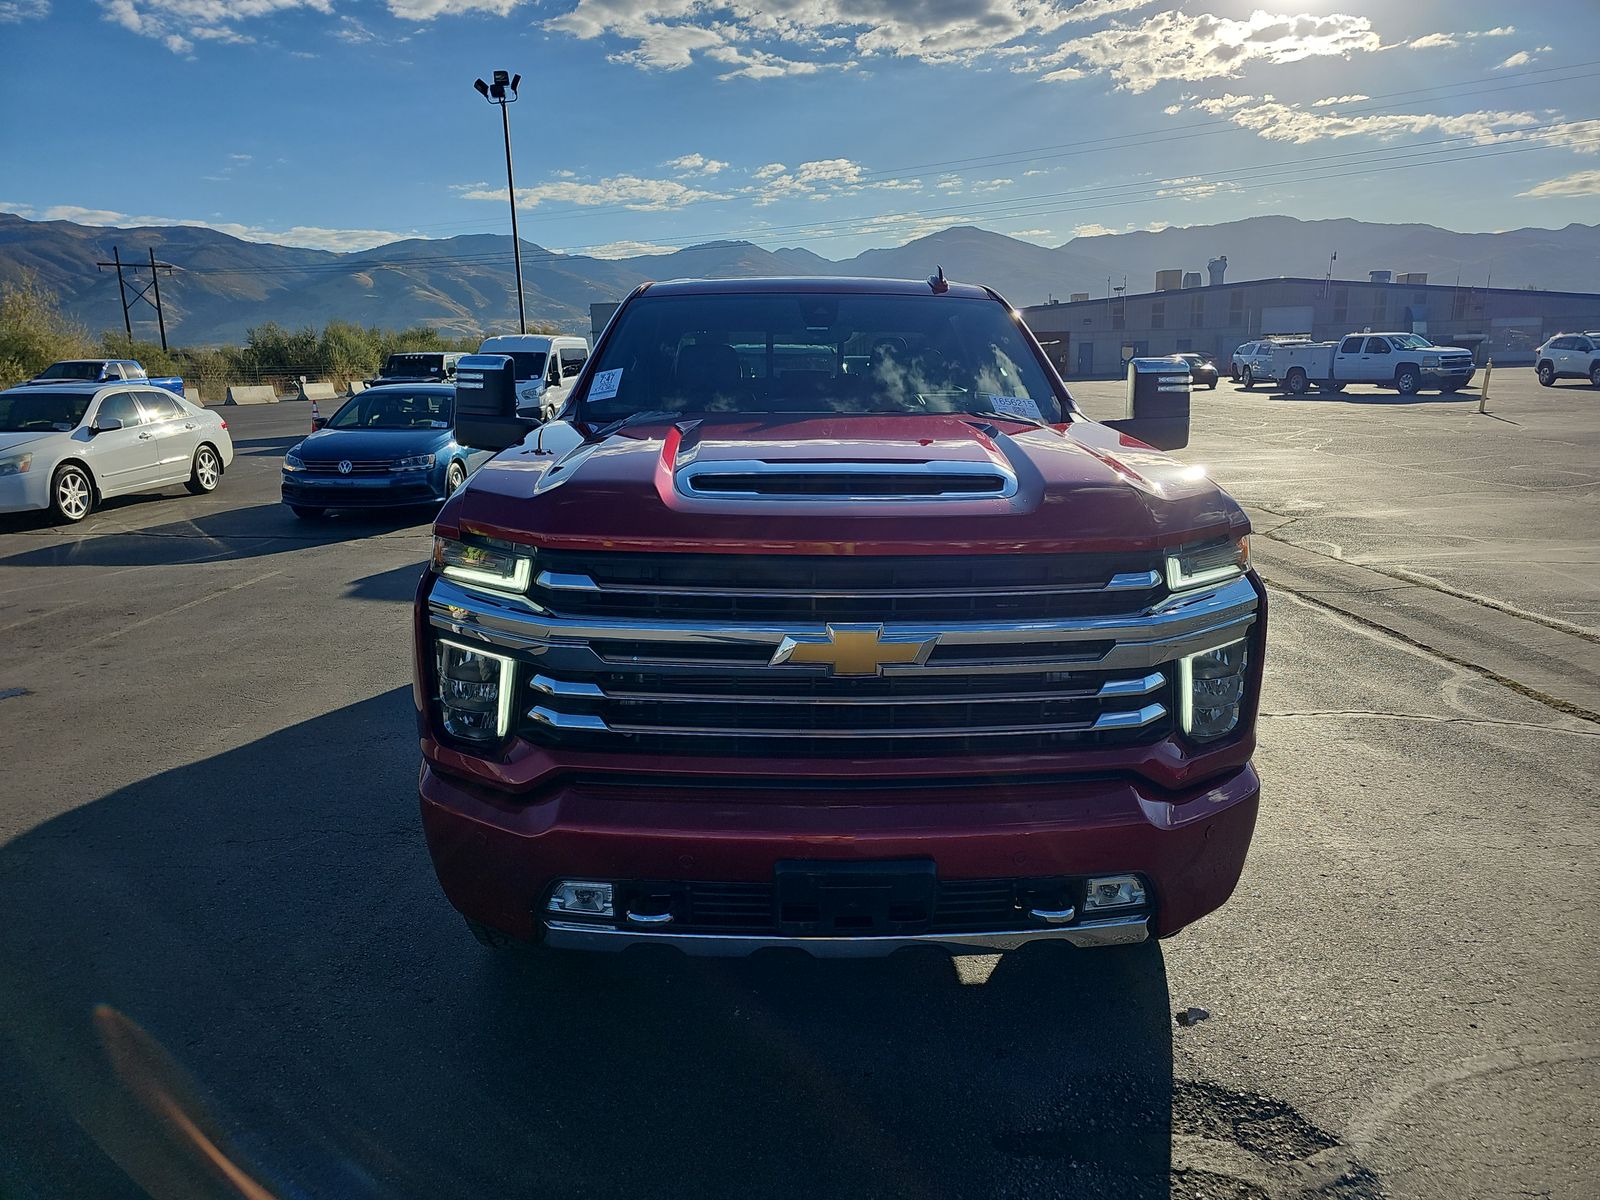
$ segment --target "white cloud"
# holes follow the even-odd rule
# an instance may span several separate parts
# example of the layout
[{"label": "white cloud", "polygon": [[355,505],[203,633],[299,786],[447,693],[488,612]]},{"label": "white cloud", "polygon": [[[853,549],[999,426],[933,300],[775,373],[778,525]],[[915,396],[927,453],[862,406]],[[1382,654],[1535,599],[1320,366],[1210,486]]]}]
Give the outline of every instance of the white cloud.
[{"label": "white cloud", "polygon": [[[1237,76],[1250,61],[1284,64],[1315,57],[1341,57],[1378,50],[1382,44],[1369,19],[1341,13],[1318,16],[1307,14],[1273,14],[1259,9],[1242,21],[1212,15],[1167,11],[1152,15],[1136,26],[1115,25],[1071,40],[1022,68],[1068,64],[1067,68],[1109,74],[1123,89],[1141,93],[1166,80],[1194,81]],[[1060,78],[1060,71],[1053,71],[1042,78]]]},{"label": "white cloud", "polygon": [[1476,31],[1469,31],[1466,36],[1473,39],[1488,37],[1497,37],[1513,35],[1517,32],[1514,26],[1507,25],[1495,27],[1486,30]]},{"label": "white cloud", "polygon": [[729,166],[729,162],[712,159],[698,153],[690,153],[668,161],[662,165],[682,174],[690,174],[707,176],[719,173]]},{"label": "white cloud", "polygon": [[1415,39],[1407,44],[1410,49],[1450,48],[1459,44],[1451,33],[1434,32]]},{"label": "white cloud", "polygon": [[1120,231],[1096,222],[1089,222],[1075,227],[1072,231],[1072,237],[1094,237],[1114,235]]},{"label": "white cloud", "polygon": [[1492,70],[1501,70],[1524,66],[1536,61],[1542,54],[1550,52],[1552,47],[1547,45],[1528,50],[1520,51],[1511,55],[1495,66]]},{"label": "white cloud", "polygon": [[135,34],[159,41],[175,54],[189,55],[197,41],[238,44],[255,40],[234,28],[238,22],[265,18],[289,10],[306,9],[332,15],[331,0],[97,0],[106,19]]},{"label": "white cloud", "polygon": [[1586,170],[1542,182],[1518,195],[1539,198],[1600,195],[1600,170]]},{"label": "white cloud", "polygon": [[[764,78],[811,73],[830,67],[845,67],[874,56],[907,58],[936,63],[963,62],[983,55],[1028,53],[1036,48],[1017,44],[1019,39],[1049,34],[1067,25],[1096,20],[1146,7],[1155,0],[1081,0],[1075,5],[1059,0],[576,0],[568,9],[544,21],[545,28],[585,40],[612,37],[628,45],[612,59],[646,69],[679,70],[702,58],[732,66],[722,77]],[[421,4],[439,11],[513,0],[389,0],[389,4]]]},{"label": "white cloud", "polygon": [[1352,93],[1352,94],[1324,97],[1313,102],[1311,107],[1326,107],[1341,104],[1360,102],[1371,98],[1366,94]]},{"label": "white cloud", "polygon": [[668,254],[676,251],[679,247],[670,246],[632,240],[622,240],[572,251],[556,251],[560,253],[576,253],[599,259],[618,259],[646,255]]},{"label": "white cloud", "polygon": [[501,16],[508,15],[522,0],[387,0],[389,11],[399,19],[409,21],[425,21],[441,16],[448,16],[471,12],[485,12]]},{"label": "white cloud", "polygon": [[1052,239],[1056,236],[1053,230],[1044,228],[1011,231],[1006,235],[1013,238],[1027,240]]},{"label": "white cloud", "polygon": [[1319,140],[1368,135],[1382,139],[1431,131],[1469,138],[1482,144],[1527,136],[1521,130],[1547,123],[1545,119],[1530,112],[1479,111],[1453,115],[1422,113],[1377,113],[1349,116],[1280,102],[1270,97],[1244,97],[1231,95],[1196,101],[1192,107],[1215,116],[1222,116],[1266,139],[1303,144]]},{"label": "white cloud", "polygon": [[1231,181],[1207,181],[1198,176],[1191,176],[1162,181],[1163,185],[1156,190],[1155,195],[1164,198],[1201,199],[1210,197],[1220,192],[1237,191],[1241,185]]},{"label": "white cloud", "polygon": [[773,162],[756,169],[753,173],[753,177],[757,179],[771,179],[783,174],[788,170],[784,163]]},{"label": "white cloud", "polygon": [[[716,198],[720,194],[693,187],[675,179],[650,179],[627,173],[597,180],[562,179],[516,189],[517,207],[532,209],[553,201],[583,207],[616,205],[633,211],[650,212],[668,211],[704,199]],[[464,199],[505,203],[506,189],[483,184],[455,185],[454,190]]]},{"label": "white cloud", "polygon": [[206,228],[248,241],[321,249],[343,252],[367,249],[404,238],[423,236],[376,229],[346,229],[312,226],[296,226],[279,230],[244,224],[151,215],[135,215],[74,205],[55,205],[43,209],[17,213],[39,220],[58,220],[94,226],[138,227],[145,226],[189,226]]},{"label": "white cloud", "polygon": [[19,23],[25,20],[44,18],[50,13],[51,7],[49,0],[0,0],[0,24]]},{"label": "white cloud", "polygon": [[971,193],[981,193],[997,191],[1015,185],[1015,180],[1011,178],[996,178],[994,179],[973,181],[969,186]]}]

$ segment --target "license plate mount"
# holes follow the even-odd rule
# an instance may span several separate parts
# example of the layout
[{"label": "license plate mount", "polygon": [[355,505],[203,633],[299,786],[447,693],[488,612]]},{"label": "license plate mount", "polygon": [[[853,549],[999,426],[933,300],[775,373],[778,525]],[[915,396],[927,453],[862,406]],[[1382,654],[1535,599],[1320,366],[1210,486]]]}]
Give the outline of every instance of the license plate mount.
[{"label": "license plate mount", "polygon": [[780,932],[786,936],[877,936],[925,933],[931,923],[937,892],[937,869],[931,859],[864,861],[788,860],[776,864],[776,889]]}]

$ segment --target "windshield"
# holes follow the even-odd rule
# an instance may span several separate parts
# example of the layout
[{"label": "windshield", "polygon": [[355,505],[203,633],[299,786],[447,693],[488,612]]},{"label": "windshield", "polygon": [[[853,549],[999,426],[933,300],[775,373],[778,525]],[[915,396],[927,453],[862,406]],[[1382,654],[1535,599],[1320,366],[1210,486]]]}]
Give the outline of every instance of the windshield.
[{"label": "windshield", "polygon": [[0,393],[0,432],[67,432],[81,424],[91,398],[87,392],[39,392]]},{"label": "windshield", "polygon": [[97,380],[101,377],[103,364],[98,361],[66,361],[55,363],[40,372],[37,379],[68,379]]},{"label": "windshield", "polygon": [[397,354],[389,356],[380,374],[391,376],[415,377],[442,374],[443,362],[442,356],[434,354]]},{"label": "windshield", "polygon": [[992,300],[958,296],[846,294],[645,296],[627,307],[601,355],[585,399],[587,418],[604,422],[644,411],[679,413],[997,413],[1052,422],[1062,420],[1062,406],[1037,355],[1005,308]]},{"label": "windshield", "polygon": [[426,429],[449,429],[453,423],[453,395],[445,391],[415,392],[377,390],[365,392],[344,405],[328,422],[328,428],[352,430],[357,429],[389,430]]},{"label": "windshield", "polygon": [[[525,380],[542,378],[545,369],[546,357],[544,352],[512,351],[505,354],[513,360],[515,379]],[[486,353],[502,353],[495,350]]]},{"label": "windshield", "polygon": [[1396,349],[1409,349],[1432,348],[1432,344],[1426,338],[1410,333],[1389,335],[1389,340]]}]

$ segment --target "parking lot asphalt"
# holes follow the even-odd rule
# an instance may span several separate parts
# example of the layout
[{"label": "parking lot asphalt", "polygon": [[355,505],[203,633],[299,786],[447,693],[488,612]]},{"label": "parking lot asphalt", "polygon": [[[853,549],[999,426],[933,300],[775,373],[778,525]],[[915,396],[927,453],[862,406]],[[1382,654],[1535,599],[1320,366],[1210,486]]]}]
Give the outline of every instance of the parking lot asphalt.
[{"label": "parking lot asphalt", "polygon": [[[426,518],[402,513],[302,525],[276,503],[278,459],[307,425],[305,405],[227,411],[240,456],[216,494],[116,501],[75,529],[0,517],[0,1197],[820,1196],[1591,1197],[1600,1160],[1596,851],[1600,838],[1600,725],[1494,673],[1275,583],[1261,731],[1262,814],[1244,880],[1227,907],[1168,942],[1110,952],[1051,947],[956,964],[929,950],[861,964],[775,956],[728,963],[645,954],[533,962],[481,950],[437,891],[418,826],[408,601],[428,549]],[[1596,397],[1576,388],[1522,395],[1495,382],[1495,435],[1471,400],[1392,405],[1201,393],[1192,450],[1245,504],[1295,523],[1268,534],[1295,550],[1424,574],[1484,611],[1594,628]]]}]

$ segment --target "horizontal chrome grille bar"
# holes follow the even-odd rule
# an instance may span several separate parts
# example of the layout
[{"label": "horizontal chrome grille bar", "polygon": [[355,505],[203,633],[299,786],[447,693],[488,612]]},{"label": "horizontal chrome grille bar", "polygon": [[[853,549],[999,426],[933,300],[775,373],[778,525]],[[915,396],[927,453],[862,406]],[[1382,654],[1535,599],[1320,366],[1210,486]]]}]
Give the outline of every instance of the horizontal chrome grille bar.
[{"label": "horizontal chrome grille bar", "polygon": [[562,713],[541,705],[530,709],[527,716],[540,724],[557,729],[671,737],[849,739],[949,739],[956,736],[996,738],[1140,728],[1165,717],[1167,710],[1161,703],[1152,703],[1138,710],[1102,713],[1090,721],[1058,722],[999,726],[873,727],[842,729],[808,727],[788,728],[724,726],[688,727],[620,722],[588,714]]},{"label": "horizontal chrome grille bar", "polygon": [[754,587],[746,588],[721,586],[712,590],[675,585],[633,585],[611,582],[601,583],[584,574],[544,570],[535,578],[534,589],[626,596],[668,596],[676,598],[755,599],[770,597],[800,597],[822,599],[898,600],[1070,595],[1153,589],[1162,582],[1161,574],[1155,571],[1117,573],[1104,582],[1079,585],[1041,585],[947,588],[867,589]]}]

